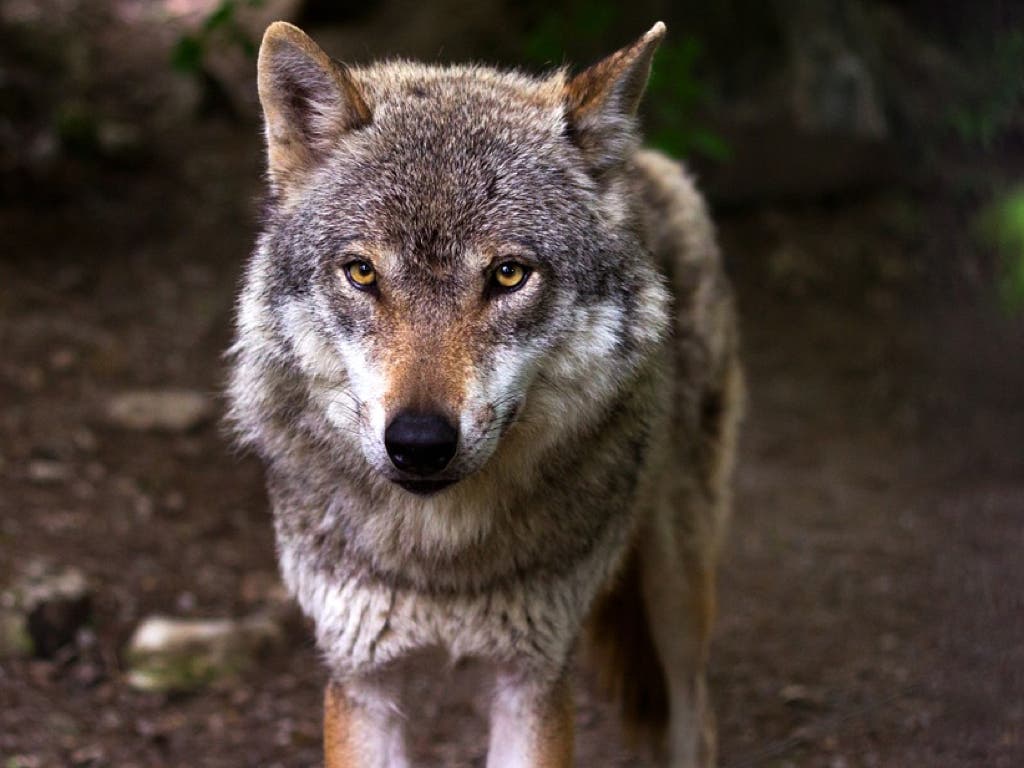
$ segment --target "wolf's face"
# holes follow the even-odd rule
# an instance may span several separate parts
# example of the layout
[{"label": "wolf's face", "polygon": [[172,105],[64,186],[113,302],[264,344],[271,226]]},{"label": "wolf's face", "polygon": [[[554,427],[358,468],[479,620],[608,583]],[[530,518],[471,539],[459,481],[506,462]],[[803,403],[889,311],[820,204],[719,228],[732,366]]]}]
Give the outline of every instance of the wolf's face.
[{"label": "wolf's face", "polygon": [[310,397],[332,426],[337,440],[358,448],[370,473],[418,493],[432,493],[484,467],[506,433],[519,418],[549,431],[608,400],[631,357],[661,334],[665,292],[624,217],[613,166],[632,139],[629,119],[639,93],[632,67],[647,71],[652,42],[623,64],[612,82],[566,81],[561,72],[547,81],[482,70],[387,64],[351,72],[330,61],[293,27],[263,43],[260,88],[266,114],[275,209],[258,251],[259,296],[273,295],[274,332],[287,343],[292,361],[308,379]]}]

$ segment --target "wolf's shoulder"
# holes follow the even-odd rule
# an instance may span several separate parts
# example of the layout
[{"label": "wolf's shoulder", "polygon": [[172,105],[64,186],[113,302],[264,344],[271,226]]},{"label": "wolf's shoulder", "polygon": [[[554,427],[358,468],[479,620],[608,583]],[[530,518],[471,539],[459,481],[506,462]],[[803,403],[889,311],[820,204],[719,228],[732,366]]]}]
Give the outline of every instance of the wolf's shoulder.
[{"label": "wolf's shoulder", "polygon": [[640,208],[638,212],[643,225],[645,243],[671,273],[683,261],[687,266],[715,270],[719,267],[720,258],[714,228],[705,199],[699,190],[693,177],[683,163],[652,149],[640,149],[632,158],[632,175]]},{"label": "wolf's shoulder", "polygon": [[732,290],[726,274],[714,227],[707,205],[694,180],[683,164],[656,151],[640,150],[632,157],[632,174],[643,241],[671,286],[675,308],[675,332],[681,356],[680,369],[692,376],[694,370],[703,370],[712,377],[722,375],[735,361],[737,338],[737,320]]}]

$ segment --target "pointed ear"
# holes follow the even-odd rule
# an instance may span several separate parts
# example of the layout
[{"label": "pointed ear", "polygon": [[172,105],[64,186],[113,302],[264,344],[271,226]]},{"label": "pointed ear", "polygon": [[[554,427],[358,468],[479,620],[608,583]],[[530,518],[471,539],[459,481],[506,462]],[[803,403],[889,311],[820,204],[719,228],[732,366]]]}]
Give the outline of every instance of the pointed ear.
[{"label": "pointed ear", "polygon": [[372,113],[360,88],[344,65],[334,61],[297,27],[281,21],[270,24],[264,35],[258,57],[258,90],[265,118],[269,173],[272,185],[281,191],[315,166],[342,134],[366,125],[372,121]]},{"label": "pointed ear", "polygon": [[634,119],[650,73],[653,56],[666,31],[665,25],[658,21],[646,34],[630,45],[621,49],[572,78],[565,87],[565,98],[570,131],[577,143],[598,171],[622,160],[636,141]]}]

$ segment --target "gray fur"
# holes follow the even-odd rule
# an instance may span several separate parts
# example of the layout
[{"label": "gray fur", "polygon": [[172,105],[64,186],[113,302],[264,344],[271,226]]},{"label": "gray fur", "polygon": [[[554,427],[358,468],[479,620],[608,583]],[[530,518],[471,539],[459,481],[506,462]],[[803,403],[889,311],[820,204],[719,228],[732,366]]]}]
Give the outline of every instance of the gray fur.
[{"label": "gray fur", "polygon": [[[719,538],[738,400],[725,383],[737,365],[731,300],[703,204],[679,165],[638,149],[632,113],[613,103],[587,115],[587,142],[575,135],[564,72],[542,79],[470,66],[439,67],[391,62],[345,71],[373,115],[368,124],[331,128],[323,105],[316,106],[317,149],[278,169],[271,153],[272,208],[248,267],[240,300],[230,388],[230,418],[240,440],[265,460],[284,580],[316,624],[319,645],[336,680],[363,679],[425,647],[527,669],[532,679],[559,677],[590,606],[614,576],[648,516],[663,508],[666,497],[693,501],[674,513],[701,538],[693,550],[704,554]],[[398,336],[411,324],[421,334],[402,357],[416,383],[455,345],[467,359],[460,450],[447,472],[459,482],[433,497],[417,497],[396,486],[382,446],[383,406],[374,400]],[[528,255],[537,273],[522,291],[495,300],[481,299],[487,259],[505,252]],[[380,264],[380,298],[367,297],[339,280],[337,270],[355,244]],[[260,91],[269,116],[278,89],[303,85],[300,55]],[[324,88],[323,74],[306,85]]]}]

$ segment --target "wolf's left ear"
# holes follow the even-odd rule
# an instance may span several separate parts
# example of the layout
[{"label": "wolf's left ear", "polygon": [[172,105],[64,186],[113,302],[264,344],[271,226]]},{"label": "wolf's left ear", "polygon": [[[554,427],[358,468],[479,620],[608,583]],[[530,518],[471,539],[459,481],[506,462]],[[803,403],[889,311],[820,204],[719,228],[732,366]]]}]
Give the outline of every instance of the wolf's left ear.
[{"label": "wolf's left ear", "polygon": [[283,22],[275,22],[268,27],[264,35],[258,57],[258,90],[265,117],[269,172],[272,185],[280,192],[316,165],[344,133],[369,124],[372,120],[372,113],[360,88],[346,67],[334,61],[296,26]]},{"label": "wolf's left ear", "polygon": [[635,116],[649,77],[653,56],[666,31],[665,23],[657,22],[647,33],[634,43],[618,51],[575,76],[565,85],[565,98],[570,131],[579,146],[595,168],[599,170],[621,161],[635,141]]}]

